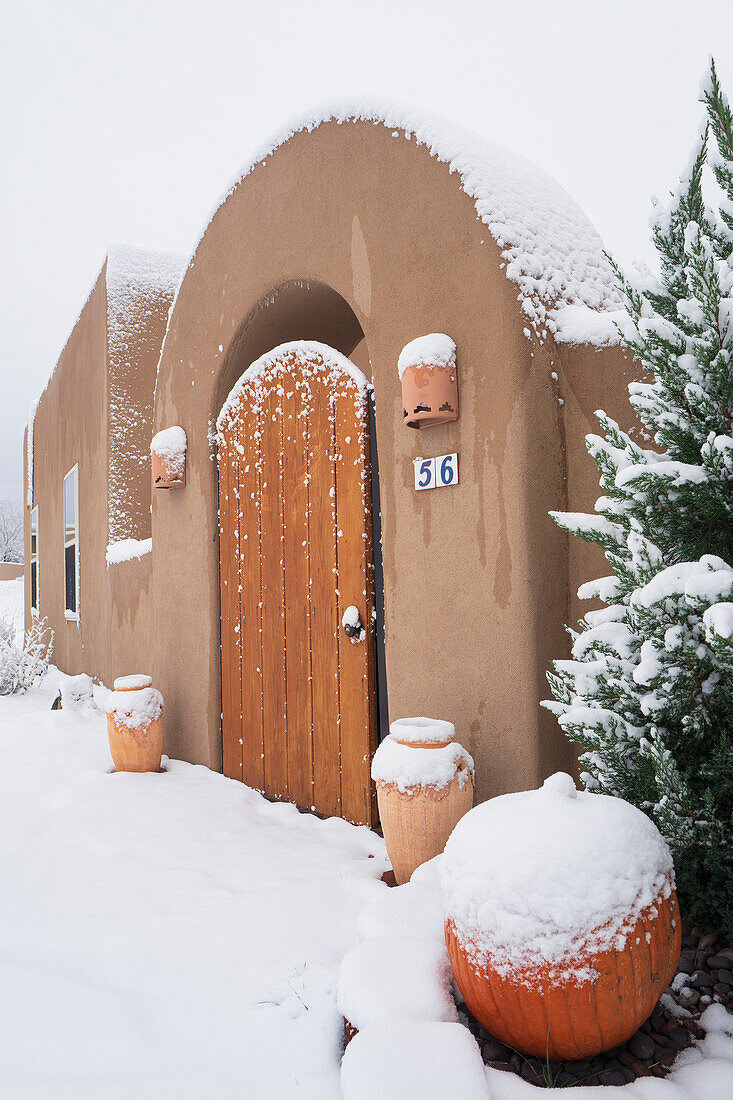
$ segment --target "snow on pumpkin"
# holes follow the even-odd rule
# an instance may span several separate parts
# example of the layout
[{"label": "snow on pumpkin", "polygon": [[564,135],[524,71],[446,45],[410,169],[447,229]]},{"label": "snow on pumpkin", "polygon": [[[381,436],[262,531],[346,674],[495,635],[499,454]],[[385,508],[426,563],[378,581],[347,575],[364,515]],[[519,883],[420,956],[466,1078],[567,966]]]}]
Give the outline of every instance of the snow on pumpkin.
[{"label": "snow on pumpkin", "polygon": [[501,796],[469,812],[457,825],[447,843],[441,870],[446,900],[446,942],[454,978],[471,1012],[494,1037],[524,1054],[553,1059],[587,1059],[627,1041],[650,1015],[674,973],[680,951],[681,931],[670,852],[655,825],[639,810],[618,798],[577,791],[571,776],[557,772],[537,791]]},{"label": "snow on pumpkin", "polygon": [[459,940],[480,966],[488,960],[498,973],[524,975],[532,968],[550,968],[561,982],[595,981],[594,969],[582,961],[608,949],[621,950],[642,913],[671,895],[675,883],[671,855],[658,829],[645,814],[619,798],[577,791],[571,776],[556,772],[539,790],[503,795],[479,805],[462,818],[447,843],[441,870],[447,917],[453,924]]}]

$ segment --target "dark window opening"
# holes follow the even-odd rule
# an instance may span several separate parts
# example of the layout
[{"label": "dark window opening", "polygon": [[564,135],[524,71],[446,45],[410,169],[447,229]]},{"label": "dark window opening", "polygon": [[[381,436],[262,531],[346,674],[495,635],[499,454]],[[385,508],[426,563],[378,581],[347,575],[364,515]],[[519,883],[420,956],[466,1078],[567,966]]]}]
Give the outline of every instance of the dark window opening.
[{"label": "dark window opening", "polygon": [[78,466],[74,466],[64,478],[64,539],[65,613],[70,618],[78,618],[79,565],[78,546],[79,537],[78,522]]},{"label": "dark window opening", "polygon": [[38,581],[38,508],[36,507],[31,510],[30,519],[30,556],[31,610],[37,612],[39,608]]},{"label": "dark window opening", "polygon": [[76,613],[76,544],[74,543],[65,547],[65,610],[72,613]]}]

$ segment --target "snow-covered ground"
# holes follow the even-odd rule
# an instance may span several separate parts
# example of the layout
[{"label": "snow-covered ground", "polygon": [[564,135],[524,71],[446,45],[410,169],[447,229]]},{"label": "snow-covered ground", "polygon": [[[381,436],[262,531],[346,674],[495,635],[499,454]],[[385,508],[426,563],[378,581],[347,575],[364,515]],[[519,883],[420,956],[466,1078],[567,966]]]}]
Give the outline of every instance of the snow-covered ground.
[{"label": "snow-covered ground", "polygon": [[[360,1030],[346,1050],[342,1070],[343,1100],[442,1100],[449,1095],[465,1100],[539,1100],[545,1092],[512,1073],[484,1066],[475,1038],[462,1022],[453,997],[451,973],[443,936],[445,902],[441,884],[443,855],[417,868],[409,883],[379,894],[358,919],[361,942],[346,955],[341,967],[337,998],[344,1015]],[[733,1016],[720,1004],[710,1005],[700,1019],[706,1038],[680,1053],[668,1078],[645,1077],[623,1086],[583,1086],[577,1094],[588,1100],[697,1100],[730,1100],[733,1095]]]},{"label": "snow-covered ground", "polygon": [[[61,676],[53,669],[40,687],[23,696],[0,697],[0,1096],[9,1100],[201,1100],[305,1098],[359,1100],[526,1100],[538,1090],[511,1074],[484,1068],[475,1042],[456,1010],[442,932],[444,902],[438,884],[439,859],[419,869],[409,885],[390,890],[379,880],[387,862],[382,841],[367,829],[299,813],[293,806],[274,803],[206,768],[169,760],[163,774],[114,774],[102,709],[50,710]],[[709,1035],[697,1048],[682,1054],[670,1079],[642,1079],[624,1088],[624,1100],[728,1100],[733,1094],[733,1019],[717,1004],[703,1018]],[[344,1013],[360,1027],[341,1068]],[[0,614],[15,615],[13,582],[1,582]],[[608,1089],[592,1088],[582,1094],[607,1099]]]},{"label": "snow-covered ground", "polygon": [[170,760],[163,775],[113,774],[103,714],[50,710],[59,674],[50,673],[43,687],[26,695],[0,698],[0,1095],[9,1099],[212,1098],[308,1097],[320,1100],[338,1096],[344,1022],[336,1007],[335,989],[341,957],[356,943],[357,914],[386,887],[379,880],[385,865],[382,842],[373,833],[338,820],[321,821],[288,805],[273,805],[240,784],[201,767]]}]

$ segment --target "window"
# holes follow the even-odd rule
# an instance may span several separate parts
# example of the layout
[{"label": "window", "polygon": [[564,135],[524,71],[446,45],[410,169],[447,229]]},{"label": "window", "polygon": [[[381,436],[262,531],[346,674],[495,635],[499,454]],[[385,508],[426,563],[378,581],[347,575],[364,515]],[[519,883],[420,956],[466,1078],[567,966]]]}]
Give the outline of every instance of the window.
[{"label": "window", "polygon": [[78,465],[75,465],[64,478],[64,565],[65,587],[65,616],[69,619],[78,619],[79,569],[78,530]]},{"label": "window", "polygon": [[37,506],[31,510],[30,519],[30,573],[31,595],[31,610],[37,613],[39,609],[38,574],[38,508]]}]

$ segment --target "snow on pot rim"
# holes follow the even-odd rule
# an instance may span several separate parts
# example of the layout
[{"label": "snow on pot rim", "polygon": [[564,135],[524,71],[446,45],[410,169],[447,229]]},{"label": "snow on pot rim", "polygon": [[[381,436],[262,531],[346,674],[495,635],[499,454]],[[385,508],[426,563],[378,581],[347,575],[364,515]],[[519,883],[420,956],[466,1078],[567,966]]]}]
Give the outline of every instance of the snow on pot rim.
[{"label": "snow on pot rim", "polygon": [[455,740],[455,728],[453,724],[447,721],[425,717],[409,717],[393,721],[390,725],[390,735],[395,741],[405,744],[434,742],[439,743],[448,743]]},{"label": "snow on pot rim", "polygon": [[401,744],[390,736],[384,739],[377,749],[372,761],[371,775],[375,782],[394,785],[402,794],[413,794],[422,789],[428,788],[434,791],[441,791],[447,788],[458,773],[458,782],[460,789],[474,779],[474,763],[472,758],[460,744],[455,741],[437,748],[414,747],[408,744]]},{"label": "snow on pot rim", "polygon": [[492,968],[503,974],[527,975],[531,968],[557,970],[557,976],[566,980],[593,981],[592,957],[605,950],[623,950],[626,938],[644,910],[651,910],[660,899],[669,897],[675,885],[670,851],[655,825],[642,812],[619,798],[579,791],[568,774],[555,773],[537,790],[499,796],[472,809],[457,825],[447,843],[441,866],[441,879],[446,905],[446,920],[452,921],[461,945],[480,967],[490,959]]},{"label": "snow on pot rim", "polygon": [[132,674],[115,678],[113,686],[115,691],[126,691],[137,690],[150,687],[152,686],[152,677],[142,674]]},{"label": "snow on pot rim", "polygon": [[144,729],[161,717],[164,703],[163,696],[157,689],[150,687],[145,687],[140,689],[117,691],[112,692],[106,701],[105,708],[107,714],[113,716],[116,723],[129,729],[138,730]]}]

